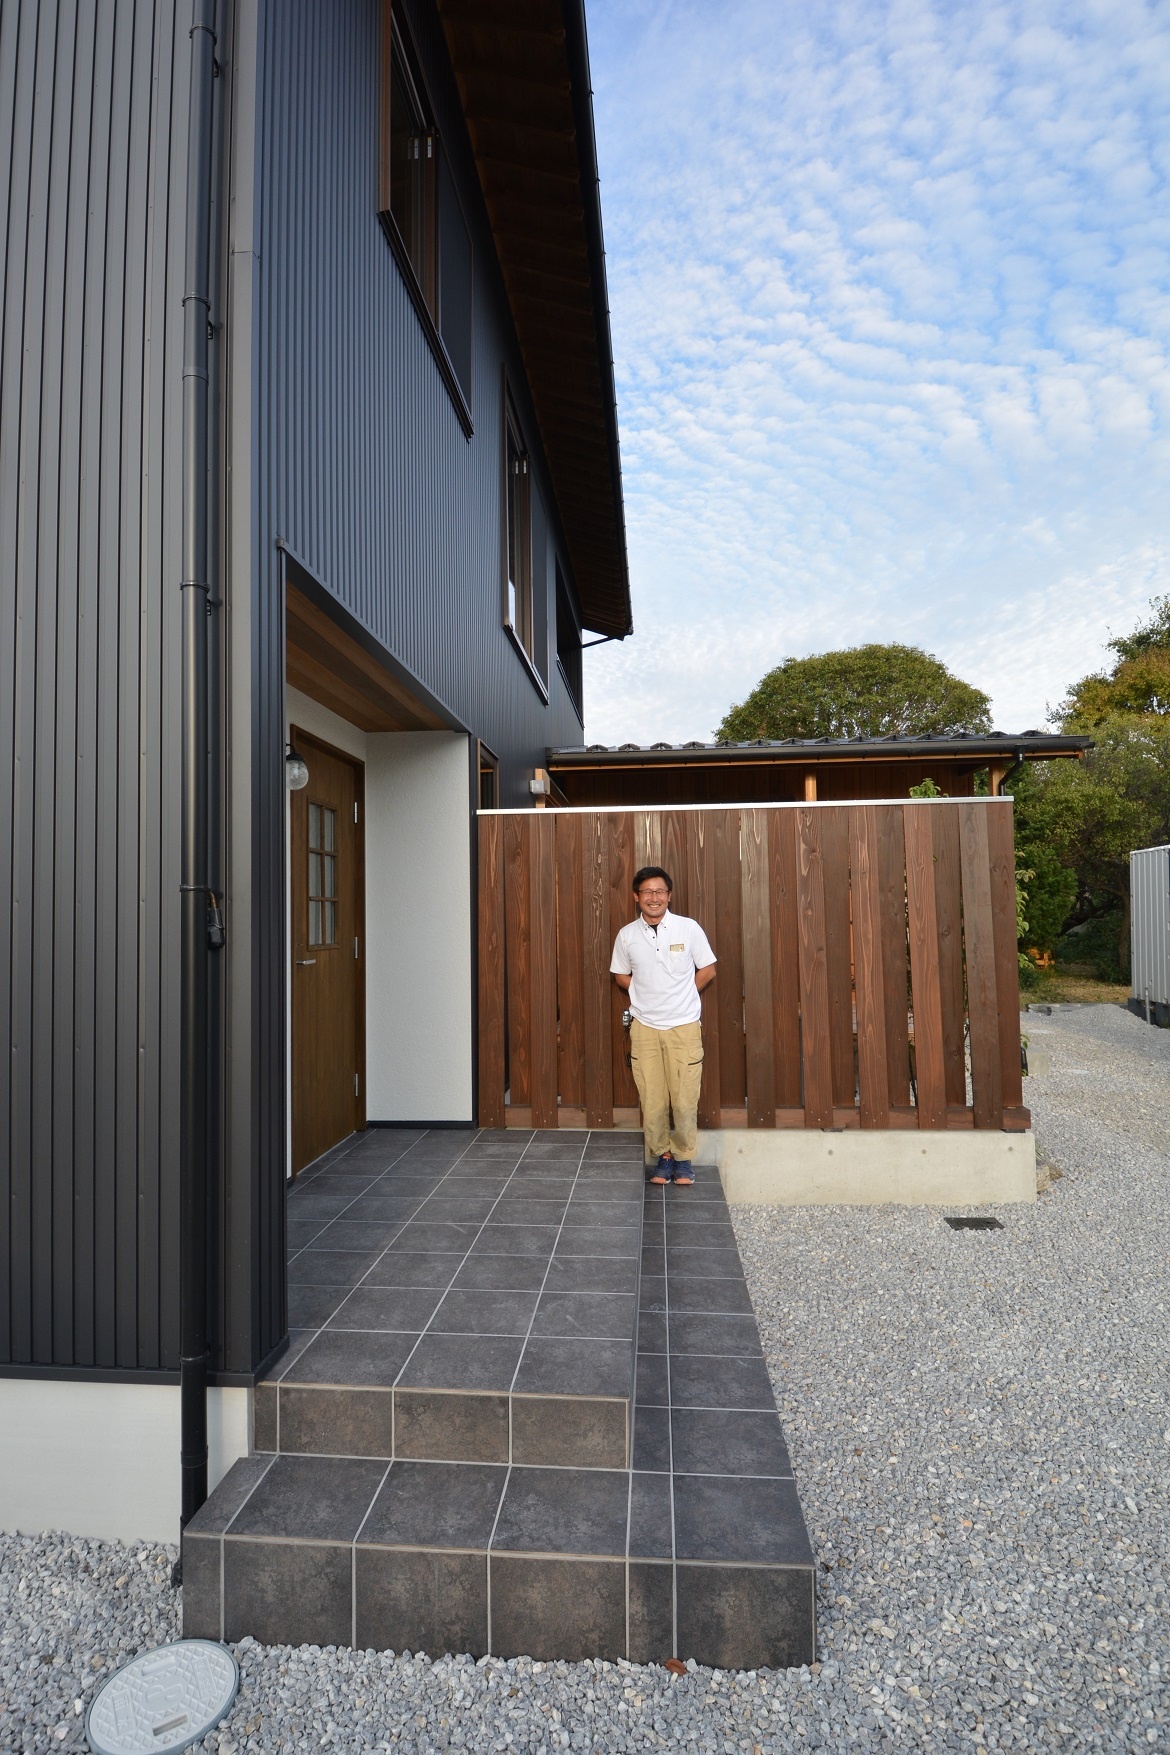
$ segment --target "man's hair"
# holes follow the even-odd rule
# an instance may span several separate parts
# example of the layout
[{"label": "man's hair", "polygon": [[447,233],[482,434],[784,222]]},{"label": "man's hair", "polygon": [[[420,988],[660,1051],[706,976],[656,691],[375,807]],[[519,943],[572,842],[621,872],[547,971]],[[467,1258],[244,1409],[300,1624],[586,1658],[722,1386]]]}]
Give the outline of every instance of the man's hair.
[{"label": "man's hair", "polygon": [[635,873],[632,884],[633,891],[637,893],[645,882],[650,879],[657,878],[663,880],[668,891],[672,893],[673,885],[670,875],[662,868],[658,866],[646,866]]}]

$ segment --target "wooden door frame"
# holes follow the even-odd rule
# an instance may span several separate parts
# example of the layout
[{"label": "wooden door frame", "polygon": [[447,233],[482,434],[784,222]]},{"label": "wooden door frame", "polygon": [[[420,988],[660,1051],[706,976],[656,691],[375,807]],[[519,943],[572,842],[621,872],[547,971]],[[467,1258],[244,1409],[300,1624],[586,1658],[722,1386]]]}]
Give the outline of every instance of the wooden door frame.
[{"label": "wooden door frame", "polygon": [[[290,723],[289,740],[297,750],[315,749],[354,769],[357,820],[354,826],[354,918],[359,954],[356,960],[354,1037],[359,1089],[354,1105],[355,1131],[366,1131],[368,1117],[366,1035],[366,970],[367,950],[365,904],[366,896],[365,873],[365,761],[310,732]],[[290,1047],[295,1019],[292,996],[294,941],[294,924],[292,920],[292,882],[290,873],[287,895],[286,952],[289,987]],[[290,1156],[296,1160],[290,1138]],[[295,1066],[295,1049],[290,1060]]]}]

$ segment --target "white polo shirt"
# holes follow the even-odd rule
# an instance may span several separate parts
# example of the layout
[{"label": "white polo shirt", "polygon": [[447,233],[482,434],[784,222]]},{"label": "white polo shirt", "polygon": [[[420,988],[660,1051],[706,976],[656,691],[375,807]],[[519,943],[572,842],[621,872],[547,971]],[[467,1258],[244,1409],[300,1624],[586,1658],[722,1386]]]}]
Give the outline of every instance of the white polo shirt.
[{"label": "white polo shirt", "polygon": [[656,1029],[667,1029],[701,1020],[701,1004],[694,978],[696,969],[706,968],[717,961],[702,927],[691,918],[674,915],[669,908],[656,928],[648,925],[641,915],[618,932],[610,965],[611,972],[632,975],[630,994],[631,1009],[638,1022]]}]

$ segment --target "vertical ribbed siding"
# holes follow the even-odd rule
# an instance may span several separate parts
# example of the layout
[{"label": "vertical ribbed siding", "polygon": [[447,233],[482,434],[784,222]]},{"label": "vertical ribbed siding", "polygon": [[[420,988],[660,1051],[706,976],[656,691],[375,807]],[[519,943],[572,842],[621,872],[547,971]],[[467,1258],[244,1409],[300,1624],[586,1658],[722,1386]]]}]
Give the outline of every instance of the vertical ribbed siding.
[{"label": "vertical ribbed siding", "polygon": [[4,203],[2,382],[0,386],[0,1213],[0,1361],[113,1369],[170,1369],[176,1364],[174,1187],[177,1156],[176,797],[177,786],[178,520],[164,478],[177,474],[178,438],[168,400],[180,381],[182,210],[170,182],[186,142],[183,104],[176,143],[172,93],[185,87],[186,39],[163,0],[43,0],[0,7],[0,189]]},{"label": "vertical ribbed siding", "polygon": [[[471,730],[501,755],[502,803],[527,802],[526,777],[550,743],[579,741],[581,729],[549,653],[555,506],[439,20],[428,0],[407,6],[438,125],[469,226],[473,252],[473,438],[466,439],[377,216],[380,6],[376,0],[320,8],[310,0],[288,0],[267,12],[262,57],[267,138],[260,254],[264,282],[261,381],[261,559],[267,590],[278,590],[277,537],[284,538],[320,580]],[[536,468],[533,572],[540,592],[535,618],[542,645],[538,668],[549,680],[551,705],[544,704],[501,626],[501,495],[502,387],[506,368]]]}]

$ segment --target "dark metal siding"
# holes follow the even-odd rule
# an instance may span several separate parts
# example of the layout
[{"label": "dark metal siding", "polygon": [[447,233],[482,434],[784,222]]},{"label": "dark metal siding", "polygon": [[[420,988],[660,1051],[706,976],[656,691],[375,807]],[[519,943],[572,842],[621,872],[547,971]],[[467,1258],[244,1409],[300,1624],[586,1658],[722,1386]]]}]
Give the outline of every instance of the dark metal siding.
[{"label": "dark metal siding", "polygon": [[266,148],[259,251],[262,278],[260,551],[268,590],[278,589],[277,536],[284,538],[312,571],[467,727],[501,755],[502,804],[528,802],[526,779],[552,741],[580,738],[580,724],[559,687],[550,713],[503,629],[501,619],[501,490],[504,372],[508,376],[535,463],[534,569],[541,675],[555,675],[552,543],[557,541],[554,506],[480,188],[437,14],[427,0],[406,7],[445,150],[467,217],[473,252],[473,437],[466,438],[377,215],[380,7],[377,0],[345,0],[323,8],[313,0],[286,0],[267,10],[262,55]]},{"label": "dark metal siding", "polygon": [[173,1369],[177,1362],[176,1168],[177,1164],[177,818],[178,436],[170,395],[181,387],[182,156],[185,140],[187,36],[166,0],[6,0],[0,11],[0,177],[3,304],[0,423],[0,1362],[123,1370]]},{"label": "dark metal siding", "polygon": [[[170,1372],[177,1364],[179,622],[182,278],[189,41],[184,7],[162,0],[5,0],[0,7],[0,277],[4,293],[0,396],[0,1366]],[[501,754],[502,803],[527,803],[526,776],[550,746],[579,742],[581,729],[555,666],[554,550],[564,546],[438,22],[421,0],[415,20],[421,55],[469,225],[474,260],[473,439],[465,438],[376,215],[378,0],[224,2],[217,98],[225,113],[217,234],[223,246],[213,360],[224,419],[215,493],[223,514],[223,612],[211,623],[223,670],[214,767],[224,773],[211,872],[226,887],[229,945],[213,976],[222,997],[223,1162],[213,1305],[220,1326],[212,1365],[247,1372],[285,1333],[283,1207],[285,1092],[283,665],[279,536],[467,728]],[[501,626],[501,437],[505,368],[535,463],[534,564],[551,702],[546,706]]]}]

